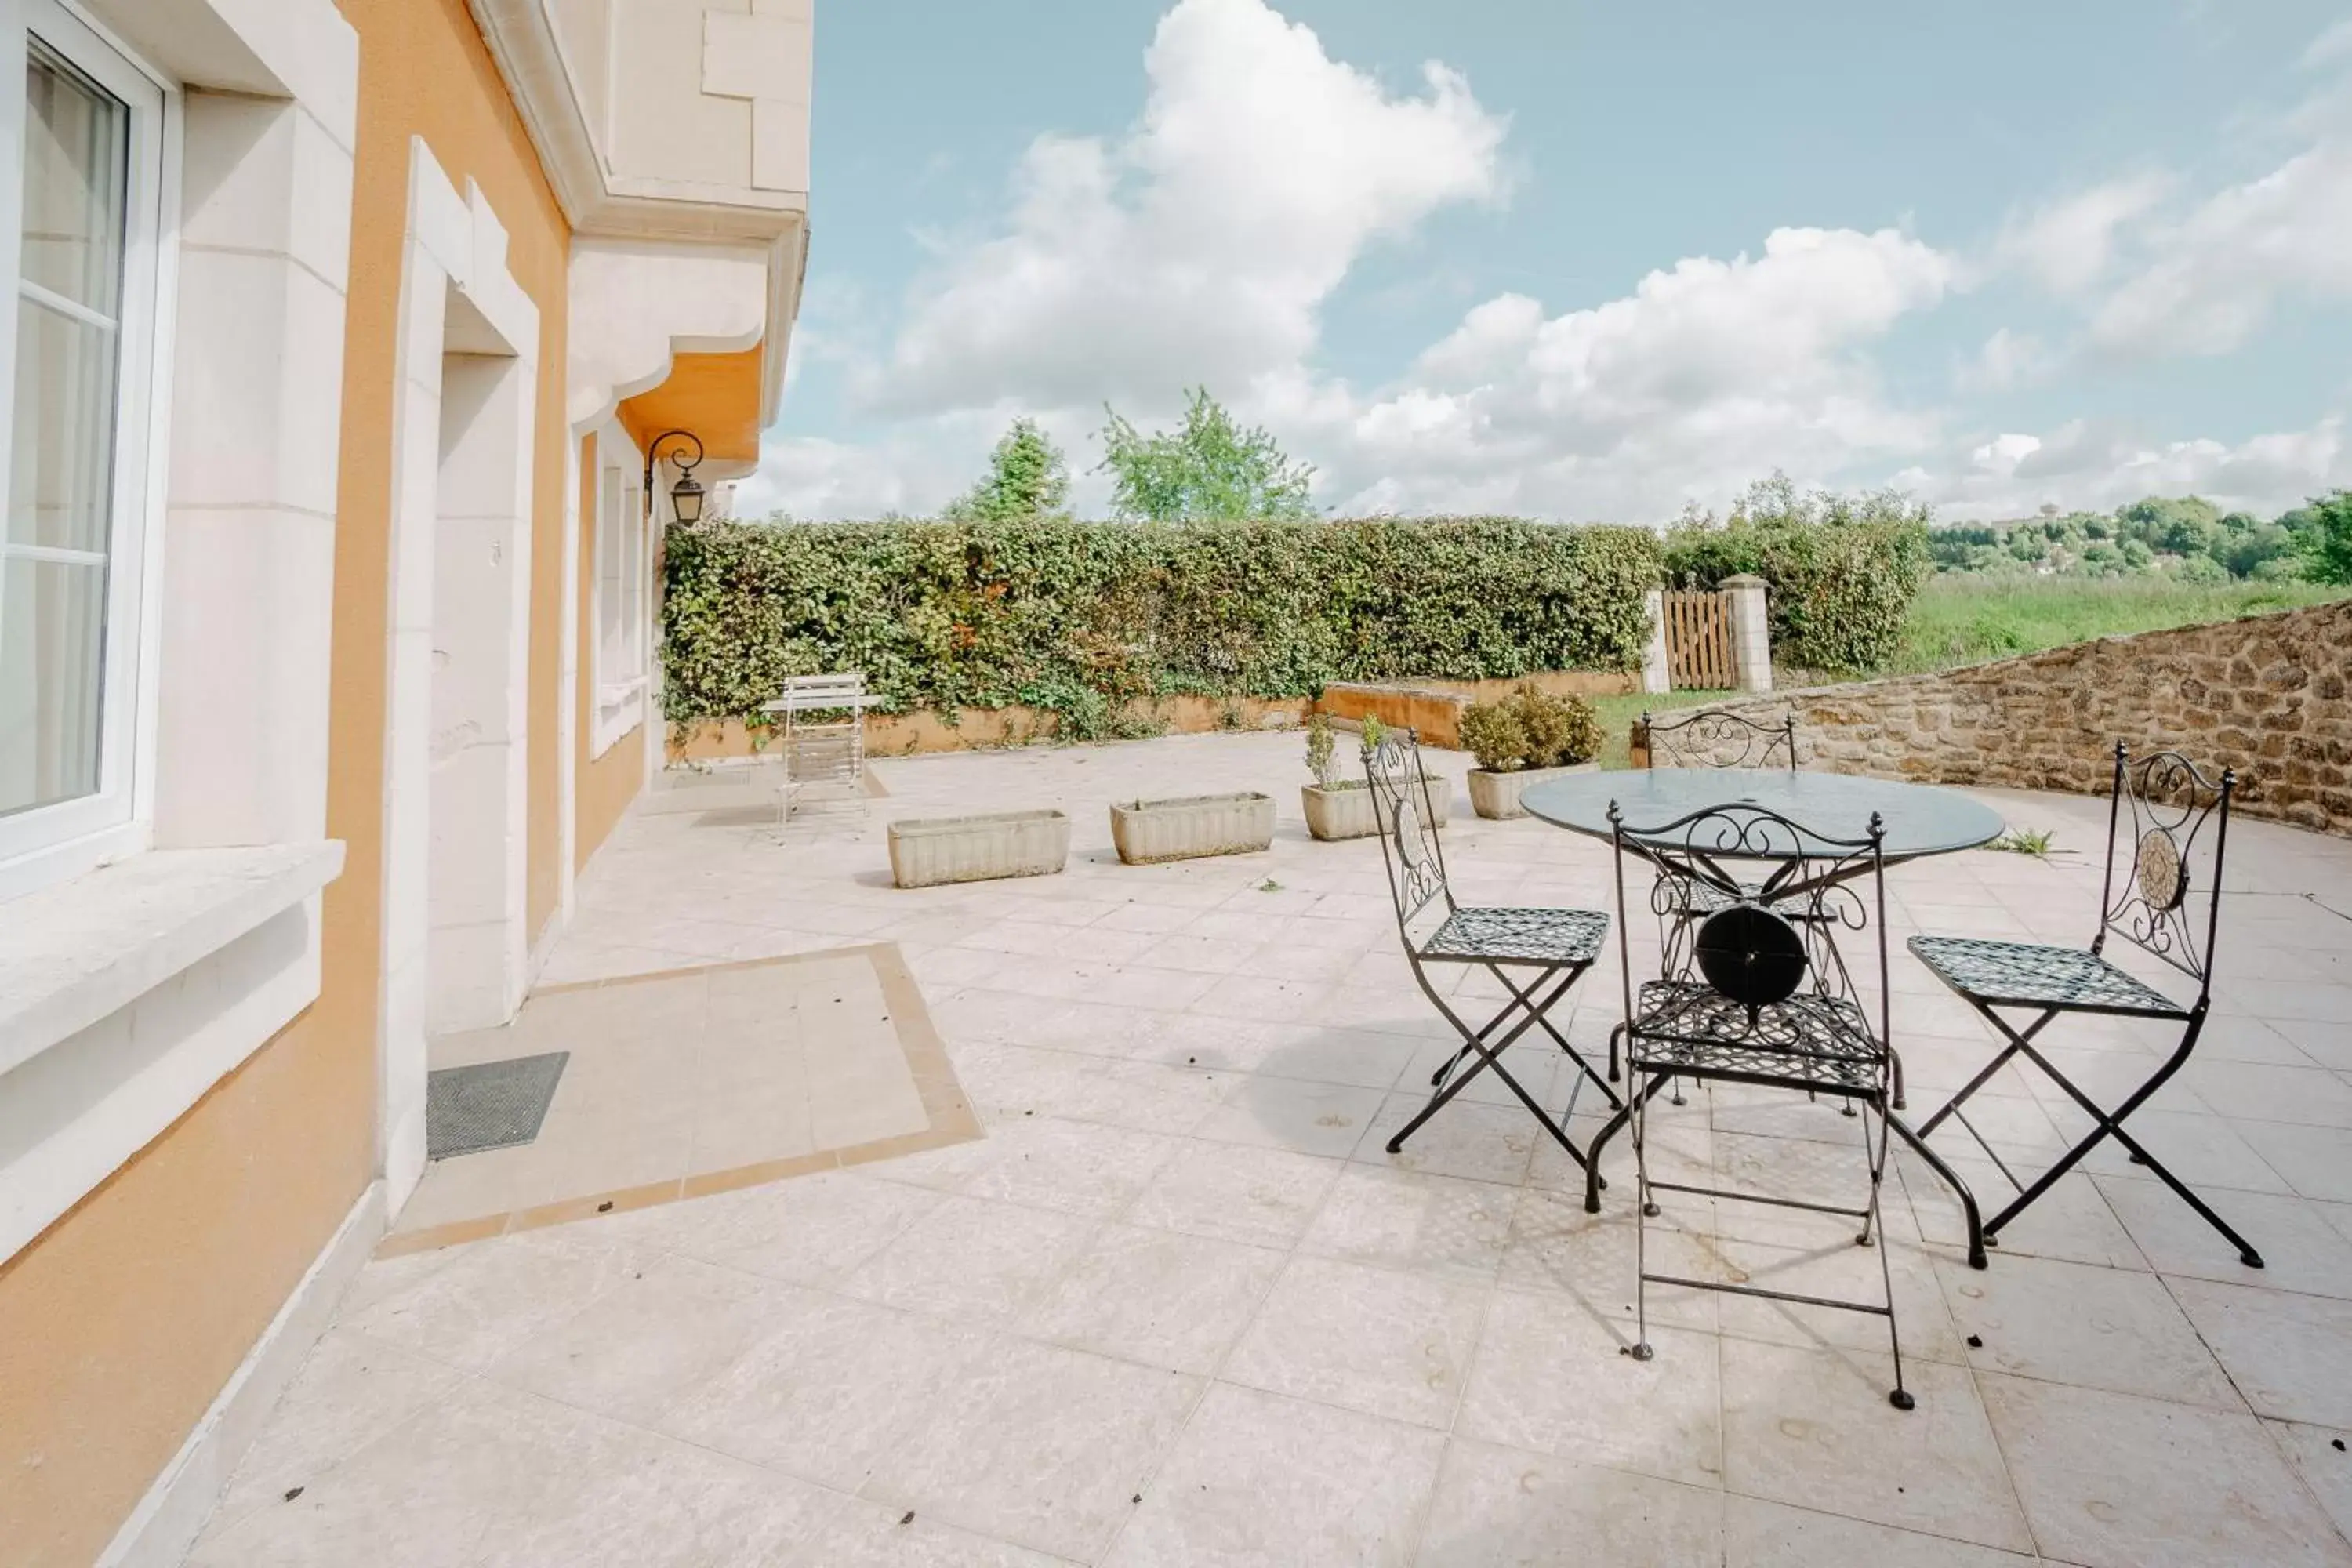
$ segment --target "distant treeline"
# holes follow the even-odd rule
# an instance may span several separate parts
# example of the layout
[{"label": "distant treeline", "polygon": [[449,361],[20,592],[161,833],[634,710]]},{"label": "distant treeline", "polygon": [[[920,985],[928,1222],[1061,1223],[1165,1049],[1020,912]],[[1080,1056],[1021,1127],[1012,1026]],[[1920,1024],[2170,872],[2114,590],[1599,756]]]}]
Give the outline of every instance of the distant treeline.
[{"label": "distant treeline", "polygon": [[2209,501],[2194,496],[2180,499],[2147,498],[2108,513],[2045,511],[2038,517],[1986,524],[1938,526],[1930,531],[1931,556],[1938,572],[1990,574],[2031,574],[2101,577],[2169,575],[2191,584],[2241,580],[2289,581],[2302,575],[2320,516],[2316,506],[2305,505],[2268,521],[2241,511],[2224,512]]}]

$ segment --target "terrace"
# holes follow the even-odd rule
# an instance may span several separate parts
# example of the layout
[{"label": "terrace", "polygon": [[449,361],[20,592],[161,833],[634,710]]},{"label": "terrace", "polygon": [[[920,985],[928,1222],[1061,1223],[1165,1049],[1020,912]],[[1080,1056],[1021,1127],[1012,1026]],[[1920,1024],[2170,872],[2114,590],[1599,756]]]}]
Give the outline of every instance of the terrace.
[{"label": "terrace", "polygon": [[[2257,1272],[2120,1152],[2103,1149],[2004,1234],[1986,1272],[1966,1267],[1957,1207],[1918,1163],[1898,1158],[1885,1224],[1916,1411],[1890,1409],[1879,1324],[1729,1296],[1652,1294],[1654,1361],[1633,1361],[1632,1153],[1612,1143],[1603,1213],[1584,1213],[1580,1176],[1500,1087],[1482,1079],[1394,1157],[1383,1150],[1454,1044],[1408,974],[1376,842],[1312,843],[1297,816],[1295,734],[1220,734],[875,763],[889,795],[856,822],[778,841],[758,812],[637,812],[599,859],[541,992],[503,1040],[444,1042],[438,1061],[569,1047],[580,1089],[560,1158],[508,1150],[437,1165],[258,1437],[190,1563],[938,1564],[2063,1563],[2352,1563],[2352,843],[2249,819],[2233,826],[2213,1022],[2195,1058],[2132,1126],[2264,1254]],[[1892,870],[1893,929],[2080,942],[2099,900],[2103,801],[1984,791],[2013,826],[2055,831],[2052,858],[1975,850]],[[1856,1123],[1789,1094],[1715,1088],[1653,1118],[1664,1157],[1728,1184],[1853,1181]],[[1649,1235],[1686,1270],[1838,1294],[1865,1264],[1844,1221],[1673,1199]],[[880,841],[888,818],[1045,805],[1067,809],[1076,831],[1064,875],[909,891],[891,887]],[[1468,902],[1607,906],[1608,848],[1532,820],[1478,821],[1462,808],[1445,836],[1455,889]],[[1248,787],[1284,801],[1270,852],[1153,867],[1119,865],[1105,821],[1112,800]],[[1992,1050],[1977,1019],[1898,950],[1894,1015],[1916,1107],[1941,1100]],[[2021,1172],[2064,1149],[2084,1121],[2053,1089],[2004,1076],[1978,1123]],[[2086,1084],[2136,1082],[2155,1039],[2126,1024],[2052,1033]],[[1622,1010],[1612,956],[1574,992],[1570,1037],[1597,1050]],[[1522,1044],[1511,1059],[1555,1112],[1571,1084],[1557,1052]]]}]

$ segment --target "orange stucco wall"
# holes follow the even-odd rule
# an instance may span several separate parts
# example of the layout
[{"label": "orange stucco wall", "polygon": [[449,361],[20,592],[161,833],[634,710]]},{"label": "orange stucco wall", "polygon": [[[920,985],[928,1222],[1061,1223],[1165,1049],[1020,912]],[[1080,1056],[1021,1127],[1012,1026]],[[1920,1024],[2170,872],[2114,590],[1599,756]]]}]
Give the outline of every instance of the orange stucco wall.
[{"label": "orange stucco wall", "polygon": [[323,898],[323,990],[315,1005],[0,1271],[0,1558],[13,1568],[89,1563],[156,1477],[366,1186],[374,1165],[375,1059],[394,343],[411,134],[422,134],[454,184],[478,183],[509,235],[509,268],[540,307],[539,434],[534,487],[528,910],[534,933],[556,912],[560,883],[556,729],[562,554],[567,228],[463,0],[338,0],[361,38],[361,73],[336,544],[328,830],[349,846],[345,871]]},{"label": "orange stucco wall", "polygon": [[[594,587],[595,536],[600,474],[596,437],[583,437],[580,447],[579,559],[582,563],[577,610],[579,683],[574,809],[575,869],[583,869],[644,785],[646,727],[642,724],[599,756],[593,755],[593,647],[595,636]],[[632,452],[627,460],[633,464],[640,459]]]},{"label": "orange stucco wall", "polygon": [[[0,1269],[0,1560],[16,1568],[84,1568],[104,1546],[268,1325],[368,1180],[373,1142],[348,1137],[348,1108],[370,1102],[373,1058],[326,1036],[315,1012],[297,1019],[142,1152]],[[292,1111],[337,1111],[315,1126]]]}]

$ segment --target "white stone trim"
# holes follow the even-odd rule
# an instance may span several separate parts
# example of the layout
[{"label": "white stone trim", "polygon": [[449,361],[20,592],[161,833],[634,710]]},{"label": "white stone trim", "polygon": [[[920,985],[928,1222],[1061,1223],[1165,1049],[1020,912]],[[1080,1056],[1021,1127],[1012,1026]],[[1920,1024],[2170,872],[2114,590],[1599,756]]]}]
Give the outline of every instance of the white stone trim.
[{"label": "white stone trim", "polygon": [[[180,919],[173,932],[89,984],[84,996],[116,984],[136,991],[131,1002],[23,1060],[0,1079],[0,1258],[15,1254],[160,1134],[317,998],[320,973],[320,899],[314,890],[224,941],[224,933],[245,922],[205,913]],[[308,882],[323,881],[341,858],[338,845],[324,863],[277,881],[272,896],[281,898]],[[173,948],[206,946],[205,957],[182,965]],[[86,935],[84,952],[110,945]],[[158,968],[169,972],[161,984],[147,984]],[[150,934],[131,917],[124,917],[140,937]]]},{"label": "white stone trim", "polygon": [[98,1568],[173,1568],[194,1542],[270,1414],[331,1321],[334,1309],[387,1228],[383,1185],[376,1181],[364,1190],[262,1334],[98,1559]]},{"label": "white stone trim", "polygon": [[668,377],[677,353],[737,353],[762,342],[770,321],[771,257],[761,247],[581,237],[574,240],[568,269],[567,418],[575,435],[587,433],[610,418],[621,401],[658,385]]},{"label": "white stone trim", "polygon": [[[567,54],[562,28],[548,0],[468,0],[469,6],[574,232],[635,235],[692,240],[749,239],[764,244],[805,224],[806,191],[761,188],[664,176],[634,177],[617,174],[603,147],[605,127],[590,123],[579,66]],[[658,25],[693,30],[701,7],[678,5]],[[701,42],[698,28],[693,45],[698,60]]]},{"label": "white stone trim", "polygon": [[314,893],[340,874],[344,848],[333,841],[300,845],[151,852],[0,907],[0,1075],[107,1017]]},{"label": "white stone trim", "polygon": [[331,0],[79,0],[84,9],[188,87],[299,101],[347,155],[354,151],[360,37]]},{"label": "white stone trim", "polygon": [[[530,545],[536,445],[538,308],[506,269],[507,231],[476,184],[460,196],[421,137],[414,137],[396,341],[383,831],[383,872],[378,1015],[379,1163],[390,1211],[397,1212],[424,1170],[427,1028],[493,1026],[512,1015],[526,981],[531,943],[525,927]],[[444,454],[444,354],[481,354],[499,363],[467,390],[482,395],[475,419],[496,451],[464,438]],[[443,764],[494,774],[495,820],[455,817],[436,778],[437,752]],[[453,632],[484,679],[467,689],[436,673]],[[444,557],[443,535],[482,545],[469,557]]]}]

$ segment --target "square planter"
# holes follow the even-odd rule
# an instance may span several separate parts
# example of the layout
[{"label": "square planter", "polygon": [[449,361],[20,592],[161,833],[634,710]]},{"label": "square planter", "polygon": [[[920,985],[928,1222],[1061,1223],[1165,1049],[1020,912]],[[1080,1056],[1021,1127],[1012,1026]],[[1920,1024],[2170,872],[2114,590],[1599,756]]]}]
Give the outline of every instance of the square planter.
[{"label": "square planter", "polygon": [[1070,837],[1070,822],[1059,810],[1036,810],[957,817],[900,820],[888,824],[887,839],[894,882],[903,889],[986,879],[1059,873],[1065,867]]},{"label": "square planter", "polygon": [[1265,850],[1271,846],[1276,807],[1272,797],[1254,791],[1237,794],[1113,804],[1109,808],[1114,841],[1122,862],[1138,864]]},{"label": "square planter", "polygon": [[1527,769],[1498,773],[1475,768],[1468,774],[1470,796],[1477,816],[1489,819],[1508,819],[1528,816],[1520,798],[1529,786],[1552,779],[1596,771],[1599,763],[1590,762],[1546,769]]},{"label": "square planter", "polygon": [[[1374,836],[1380,829],[1372,791],[1364,784],[1334,788],[1308,785],[1302,788],[1302,803],[1311,836],[1318,840],[1331,841]],[[1451,777],[1433,777],[1428,779],[1430,809],[1434,824],[1442,828],[1452,809],[1453,791]]]}]

